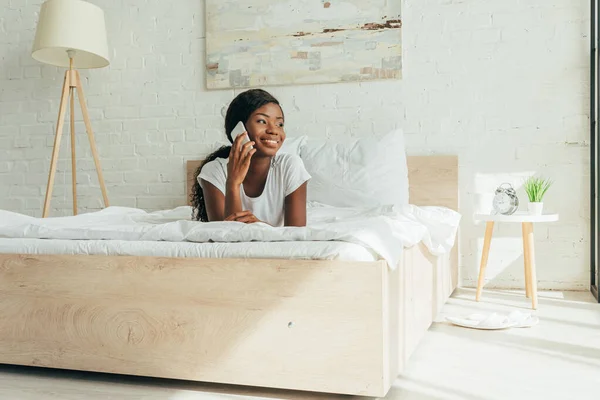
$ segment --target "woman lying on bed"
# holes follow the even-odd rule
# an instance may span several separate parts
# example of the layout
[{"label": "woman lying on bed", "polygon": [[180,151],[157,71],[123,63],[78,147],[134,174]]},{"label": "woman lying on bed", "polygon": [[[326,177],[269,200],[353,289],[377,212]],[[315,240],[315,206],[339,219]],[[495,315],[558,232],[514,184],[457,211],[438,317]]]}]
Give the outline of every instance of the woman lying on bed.
[{"label": "woman lying on bed", "polygon": [[[228,109],[225,119],[225,129],[227,137],[233,146],[223,146],[209,156],[196,172],[196,181],[192,190],[193,219],[201,221],[236,221],[245,223],[264,222],[273,226],[306,226],[306,205],[307,183],[310,177],[301,159],[295,155],[278,153],[285,139],[283,111],[275,98],[264,90],[254,89],[242,93],[233,100]],[[233,139],[232,132],[240,120],[248,131]],[[245,134],[251,141],[242,145]]]}]

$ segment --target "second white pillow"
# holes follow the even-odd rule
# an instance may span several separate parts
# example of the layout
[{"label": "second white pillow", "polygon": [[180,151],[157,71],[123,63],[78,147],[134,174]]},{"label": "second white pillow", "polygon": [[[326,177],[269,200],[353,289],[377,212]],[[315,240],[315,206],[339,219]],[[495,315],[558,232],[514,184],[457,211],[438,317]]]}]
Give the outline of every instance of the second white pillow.
[{"label": "second white pillow", "polygon": [[409,199],[408,176],[403,133],[400,128],[380,137],[374,137],[354,139],[342,142],[318,140],[308,138],[300,141],[299,146],[291,148],[300,150],[300,156],[312,178],[309,182],[307,200],[340,207],[366,207],[386,205],[401,205],[408,204]]}]

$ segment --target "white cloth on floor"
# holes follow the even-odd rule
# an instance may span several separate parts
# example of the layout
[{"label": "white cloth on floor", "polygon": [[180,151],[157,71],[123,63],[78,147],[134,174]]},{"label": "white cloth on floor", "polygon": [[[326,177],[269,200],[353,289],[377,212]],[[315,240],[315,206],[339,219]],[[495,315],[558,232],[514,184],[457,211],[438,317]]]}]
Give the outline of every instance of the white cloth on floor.
[{"label": "white cloth on floor", "polygon": [[531,315],[531,313],[525,313],[515,310],[507,315],[494,312],[489,314],[476,313],[460,317],[455,317],[449,316],[445,319],[456,325],[469,328],[490,330],[497,329],[504,329],[514,327],[530,327],[536,325],[540,320],[536,317]]},{"label": "white cloth on floor", "polygon": [[521,312],[517,310],[511,312],[508,316],[509,319],[517,324],[515,327],[531,327],[535,325],[539,322],[539,317],[534,316],[530,313]]}]

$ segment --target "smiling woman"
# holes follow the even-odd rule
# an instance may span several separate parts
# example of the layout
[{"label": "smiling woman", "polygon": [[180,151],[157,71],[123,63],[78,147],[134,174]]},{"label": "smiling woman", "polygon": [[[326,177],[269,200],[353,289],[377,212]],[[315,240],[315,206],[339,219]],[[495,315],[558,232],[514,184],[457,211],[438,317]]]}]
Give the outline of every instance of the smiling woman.
[{"label": "smiling woman", "polygon": [[[192,191],[193,219],[203,221],[234,221],[246,223],[264,222],[274,226],[306,226],[306,186],[310,177],[298,155],[277,154],[286,138],[284,127],[284,115],[279,103],[274,97],[264,90],[254,89],[242,93],[234,99],[228,109],[225,119],[225,129],[227,137],[233,146],[224,146],[209,156],[196,172],[196,181]],[[240,121],[248,130],[234,138],[231,133]],[[249,141],[242,143],[247,136]]]}]

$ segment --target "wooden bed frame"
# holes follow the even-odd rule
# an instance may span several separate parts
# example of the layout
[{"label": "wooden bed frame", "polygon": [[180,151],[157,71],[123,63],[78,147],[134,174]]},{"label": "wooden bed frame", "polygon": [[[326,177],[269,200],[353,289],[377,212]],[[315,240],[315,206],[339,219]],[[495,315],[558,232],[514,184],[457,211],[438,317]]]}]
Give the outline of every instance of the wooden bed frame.
[{"label": "wooden bed frame", "polygon": [[[374,396],[385,395],[443,304],[457,285],[457,248],[447,257],[433,257],[422,244],[406,248],[400,265],[394,271],[384,262],[355,262],[316,260],[166,258],[156,257],[0,254],[0,363],[299,390]],[[411,202],[420,205],[438,205],[458,209],[457,156],[426,156],[408,158]],[[198,162],[188,162],[188,176],[192,175]]]}]

